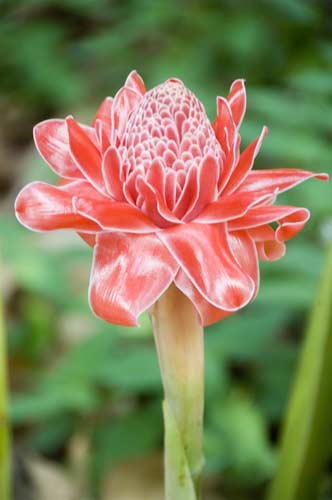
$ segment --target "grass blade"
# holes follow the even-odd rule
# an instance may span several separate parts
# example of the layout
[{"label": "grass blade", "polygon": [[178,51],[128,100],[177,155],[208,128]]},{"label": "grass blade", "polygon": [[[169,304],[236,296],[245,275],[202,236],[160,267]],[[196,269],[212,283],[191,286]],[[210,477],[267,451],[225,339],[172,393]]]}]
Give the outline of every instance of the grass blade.
[{"label": "grass blade", "polygon": [[330,435],[332,423],[332,406],[331,402],[332,390],[332,242],[327,249],[326,259],[314,306],[310,315],[303,348],[286,418],[278,466],[267,500],[312,500],[317,499],[319,480],[331,449]]}]

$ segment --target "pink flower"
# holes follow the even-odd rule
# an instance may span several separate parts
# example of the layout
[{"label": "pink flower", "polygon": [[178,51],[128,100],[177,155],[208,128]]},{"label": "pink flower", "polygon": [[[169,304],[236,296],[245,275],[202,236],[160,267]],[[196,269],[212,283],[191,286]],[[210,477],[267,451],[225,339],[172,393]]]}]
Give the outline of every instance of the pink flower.
[{"label": "pink flower", "polygon": [[[245,111],[246,101],[244,81],[236,79],[227,98],[217,97],[217,116],[213,124],[209,122],[202,103],[178,80],[173,78],[147,92],[138,74],[133,71],[114,98],[105,98],[90,126],[78,124],[71,115],[66,120],[54,119],[39,123],[34,130],[35,143],[40,154],[61,179],[58,186],[35,181],[23,188],[16,201],[16,214],[21,223],[32,230],[43,231],[66,228],[75,230],[95,249],[89,295],[91,307],[97,316],[116,324],[135,325],[140,314],[151,306],[173,282],[195,304],[204,325],[213,323],[248,304],[257,294],[259,283],[258,259],[277,260],[285,254],[285,243],[302,229],[309,217],[309,211],[305,208],[273,204],[277,195],[312,177],[327,179],[326,175],[296,169],[251,170],[267,130],[264,126],[260,136],[240,154],[240,135],[238,130]],[[278,223],[277,230],[270,226],[274,222]]]}]

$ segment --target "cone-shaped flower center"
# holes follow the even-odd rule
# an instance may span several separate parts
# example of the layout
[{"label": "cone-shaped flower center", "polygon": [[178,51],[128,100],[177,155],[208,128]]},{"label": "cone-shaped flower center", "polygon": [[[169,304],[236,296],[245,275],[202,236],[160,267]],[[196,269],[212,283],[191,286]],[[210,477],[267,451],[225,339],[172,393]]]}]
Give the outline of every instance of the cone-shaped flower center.
[{"label": "cone-shaped flower center", "polygon": [[202,104],[193,93],[184,86],[182,82],[175,79],[170,79],[145,94],[140,105],[134,110],[128,122],[122,143],[127,152],[127,159],[130,172],[140,166],[147,170],[154,159],[160,159],[165,169],[187,172],[193,164],[199,167],[203,158],[209,154],[214,156],[219,160],[222,156],[222,151]]}]

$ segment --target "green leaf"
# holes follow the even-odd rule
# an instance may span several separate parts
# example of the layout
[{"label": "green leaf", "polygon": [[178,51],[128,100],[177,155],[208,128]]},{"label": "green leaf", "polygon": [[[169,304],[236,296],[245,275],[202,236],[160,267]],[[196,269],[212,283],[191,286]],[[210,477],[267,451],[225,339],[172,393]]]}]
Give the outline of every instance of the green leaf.
[{"label": "green leaf", "polygon": [[162,423],[160,407],[158,403],[152,402],[142,408],[136,409],[125,415],[111,419],[107,419],[95,427],[93,434],[91,464],[93,481],[98,484],[105,471],[117,464],[133,458],[141,456],[148,453],[157,448],[160,443],[162,435]]},{"label": "green leaf", "polygon": [[268,498],[272,500],[311,500],[317,497],[318,482],[331,449],[331,443],[329,439],[332,421],[332,407],[331,403],[332,381],[332,244],[330,244],[327,253],[326,261],[316,299],[309,321],[303,349],[286,419],[279,462],[276,475],[272,484]]},{"label": "green leaf", "polygon": [[221,469],[227,471],[229,477],[233,477],[236,483],[254,484],[271,476],[274,467],[275,457],[268,440],[266,425],[262,415],[248,395],[236,389],[225,401],[215,401],[207,415],[207,430],[205,434],[205,449],[207,461],[207,469],[211,472],[215,472]]}]

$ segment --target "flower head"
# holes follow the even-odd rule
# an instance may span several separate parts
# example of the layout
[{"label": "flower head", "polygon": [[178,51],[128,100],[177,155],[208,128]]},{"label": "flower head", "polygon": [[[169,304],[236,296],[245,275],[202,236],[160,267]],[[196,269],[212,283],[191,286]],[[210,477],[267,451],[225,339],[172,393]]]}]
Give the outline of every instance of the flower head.
[{"label": "flower head", "polygon": [[[149,308],[173,282],[195,304],[204,325],[212,323],[241,308],[254,299],[259,285],[258,259],[276,260],[285,254],[285,241],[296,235],[308,220],[310,212],[305,208],[273,204],[278,194],[312,177],[327,179],[326,175],[296,169],[251,170],[267,130],[264,126],[260,136],[241,153],[239,127],[245,111],[246,99],[243,79],[235,81],[227,98],[217,97],[217,117],[211,125],[201,101],[180,81],[173,78],[147,92],[139,74],[132,72],[113,100],[110,96],[103,101],[90,127],[79,124],[70,115],[66,120],[54,119],[39,123],[34,130],[35,143],[40,154],[60,178],[58,186],[37,182],[30,183],[19,193],[16,203],[16,213],[20,222],[32,230],[43,231],[66,228],[76,230],[94,249],[94,259],[90,283],[90,305],[98,316],[116,324],[135,325],[140,313]],[[270,225],[278,222],[276,230]]]}]

